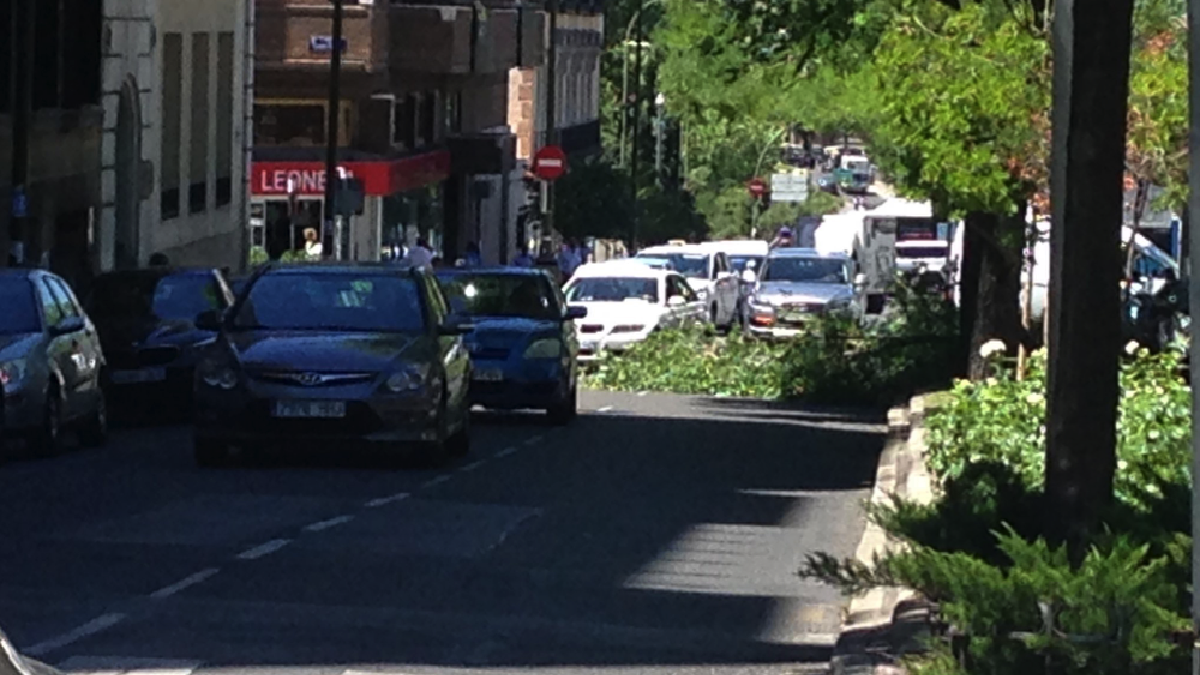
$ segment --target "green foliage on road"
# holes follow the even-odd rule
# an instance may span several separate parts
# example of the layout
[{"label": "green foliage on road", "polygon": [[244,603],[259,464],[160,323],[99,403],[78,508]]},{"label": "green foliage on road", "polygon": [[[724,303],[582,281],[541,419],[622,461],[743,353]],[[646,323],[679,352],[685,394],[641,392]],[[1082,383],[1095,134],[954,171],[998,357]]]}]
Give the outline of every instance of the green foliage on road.
[{"label": "green foliage on road", "polygon": [[[941,649],[910,664],[910,672],[926,675],[958,674],[1021,675],[1043,667],[1048,654],[1062,673],[1157,675],[1182,671],[1189,652],[1174,648],[1166,636],[1187,626],[1190,603],[1190,389],[1180,374],[1180,354],[1151,355],[1143,351],[1133,354],[1122,370],[1117,501],[1103,519],[1111,535],[1101,538],[1081,567],[1072,570],[1063,551],[1051,549],[1041,539],[1046,524],[1042,489],[1044,394],[1044,354],[1035,354],[1027,379],[1015,381],[1009,361],[993,360],[993,377],[978,383],[959,382],[926,416],[926,450],[937,488],[934,502],[927,506],[896,500],[891,507],[875,509],[871,517],[909,548],[880,556],[870,565],[818,555],[810,559],[801,574],[836,583],[849,593],[880,585],[904,585],[941,604],[950,623],[977,636],[970,645],[974,666],[962,669]],[[1109,636],[1112,641],[1074,644],[1063,638],[1007,638],[1012,631],[1036,631],[1041,624],[1037,602],[1051,602],[1060,610],[1058,627],[1067,633]]]},{"label": "green foliage on road", "polygon": [[845,316],[818,317],[804,336],[780,344],[742,337],[738,332],[722,338],[705,329],[656,331],[648,340],[619,355],[604,355],[597,369],[586,377],[586,387],[624,391],[653,391],[703,395],[793,399],[812,403],[886,405],[916,390],[949,382],[947,351],[952,347],[956,320],[954,312],[942,302],[901,290],[901,302],[894,316],[867,329]]}]

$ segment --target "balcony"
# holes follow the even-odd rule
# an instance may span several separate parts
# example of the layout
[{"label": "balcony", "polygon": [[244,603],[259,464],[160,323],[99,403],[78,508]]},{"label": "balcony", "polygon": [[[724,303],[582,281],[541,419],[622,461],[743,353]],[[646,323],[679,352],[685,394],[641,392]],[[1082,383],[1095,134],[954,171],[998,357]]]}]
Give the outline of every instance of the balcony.
[{"label": "balcony", "polygon": [[516,66],[537,66],[545,62],[544,13],[528,9],[519,10],[508,3],[477,10],[473,4],[463,3],[420,4],[406,2],[392,4],[390,8],[390,39],[393,46],[389,64],[394,71],[442,75],[455,74],[461,75],[503,73]]}]

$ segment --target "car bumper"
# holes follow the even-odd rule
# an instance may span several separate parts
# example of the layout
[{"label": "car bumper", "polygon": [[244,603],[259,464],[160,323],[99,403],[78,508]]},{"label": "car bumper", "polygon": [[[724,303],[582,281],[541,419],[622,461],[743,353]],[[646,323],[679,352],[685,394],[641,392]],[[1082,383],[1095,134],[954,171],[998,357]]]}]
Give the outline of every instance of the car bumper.
[{"label": "car bumper", "polygon": [[557,360],[533,361],[523,361],[519,363],[481,361],[474,362],[470,393],[470,402],[489,408],[510,410],[547,408],[557,402],[562,393],[561,387],[567,364]]},{"label": "car bumper", "polygon": [[[352,387],[327,387],[318,392],[281,386],[260,388],[252,393],[243,388],[232,391],[218,390],[202,385],[195,391],[193,416],[196,437],[236,445],[254,446],[327,447],[332,443],[393,444],[422,443],[439,440],[443,427],[439,395],[432,393],[364,397],[353,395]],[[280,401],[307,403],[345,403],[343,416],[290,418],[275,416],[275,404]]]},{"label": "car bumper", "polygon": [[3,410],[5,430],[16,435],[20,435],[40,429],[42,425],[45,408],[45,393],[44,389],[32,386],[32,382],[6,390]]},{"label": "car bumper", "polygon": [[789,340],[804,335],[808,332],[804,327],[784,326],[755,326],[753,325],[748,327],[749,333],[754,337],[762,339],[775,340]]}]

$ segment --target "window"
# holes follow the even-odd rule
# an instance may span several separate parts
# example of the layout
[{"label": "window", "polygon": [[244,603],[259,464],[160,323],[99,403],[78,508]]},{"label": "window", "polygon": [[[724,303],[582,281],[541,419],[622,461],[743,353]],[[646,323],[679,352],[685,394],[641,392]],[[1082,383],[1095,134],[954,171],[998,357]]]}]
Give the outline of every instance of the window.
[{"label": "window", "polygon": [[481,316],[551,320],[561,318],[562,314],[552,290],[552,284],[543,276],[503,274],[451,274],[441,276],[443,290],[455,313],[471,316]]},{"label": "window", "polygon": [[394,133],[393,144],[409,149],[415,148],[418,100],[414,94],[407,94],[398,104]]},{"label": "window", "polygon": [[780,257],[782,258],[769,258],[763,272],[762,281],[779,281],[817,283],[831,283],[844,284],[849,283],[848,265],[844,260],[825,258]]},{"label": "window", "polygon": [[180,214],[181,206],[180,188],[181,184],[180,170],[182,85],[182,36],[178,33],[166,33],[163,37],[162,55],[163,65],[162,108],[161,181],[161,218],[165,221],[176,217]]},{"label": "window", "polygon": [[567,302],[623,302],[627,300],[641,300],[654,304],[659,304],[659,284],[656,278],[623,277],[585,277],[573,282],[566,291]]},{"label": "window", "polygon": [[443,124],[445,133],[450,134],[459,133],[462,128],[462,91],[455,91],[445,98],[443,109],[444,109]]},{"label": "window", "polygon": [[[669,261],[670,268],[688,277],[704,279],[709,276],[709,255],[704,253],[654,253],[645,256]],[[636,257],[644,257],[641,253]]]},{"label": "window", "polygon": [[32,105],[33,109],[57,108],[60,104],[61,66],[60,60],[62,44],[61,39],[61,8],[59,0],[40,0],[31,4],[34,10],[33,80]]},{"label": "window", "polygon": [[324,145],[326,141],[326,106],[322,103],[286,104],[256,103],[253,107],[254,141],[255,145],[284,145],[301,146]]},{"label": "window", "polygon": [[423,310],[422,291],[417,280],[392,274],[313,274],[282,272],[259,277],[248,290],[233,319],[233,329],[362,332],[424,332],[426,324]]},{"label": "window", "polygon": [[81,318],[81,314],[75,303],[73,295],[61,279],[53,278],[47,278],[46,282],[49,286],[62,312],[64,318]]},{"label": "window", "polygon": [[44,280],[42,283],[37,284],[38,293],[46,326],[56,326],[63,320],[63,312],[52,292]]},{"label": "window", "polygon": [[436,118],[438,106],[438,100],[439,96],[437,91],[430,91],[424,93],[421,100],[420,123],[420,135],[423,143],[428,144],[437,142],[436,133]]},{"label": "window", "polygon": [[220,308],[224,296],[214,277],[208,274],[177,274],[160,277],[156,275],[136,273],[107,275],[96,280],[90,299],[90,311],[95,317],[106,318],[137,319],[148,317],[166,321],[181,320],[192,320],[202,312]]},{"label": "window", "polygon": [[217,207],[228,205],[232,197],[233,156],[235,151],[233,145],[234,107],[233,103],[234,81],[234,36],[232,32],[223,32],[218,35],[217,46],[216,139],[215,158],[216,166],[215,203]]},{"label": "window", "polygon": [[189,212],[198,213],[206,211],[208,190],[209,114],[210,98],[209,94],[210,72],[209,35],[205,33],[192,34],[191,64],[192,68],[191,89],[191,101],[189,193]]}]

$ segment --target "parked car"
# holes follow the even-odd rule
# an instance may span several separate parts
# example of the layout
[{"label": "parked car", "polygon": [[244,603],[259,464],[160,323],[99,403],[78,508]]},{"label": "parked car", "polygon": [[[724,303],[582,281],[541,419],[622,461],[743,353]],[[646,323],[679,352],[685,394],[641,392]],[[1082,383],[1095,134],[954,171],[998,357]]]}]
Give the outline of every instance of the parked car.
[{"label": "parked car", "polygon": [[198,328],[194,323],[196,315],[209,310],[224,310],[232,304],[233,295],[222,273],[216,269],[152,268],[103,273],[94,280],[86,305],[97,326],[109,366],[106,372],[105,384],[115,404],[127,402],[163,404],[173,413],[189,416],[195,369],[201,349],[215,338],[215,333]]},{"label": "parked car", "polygon": [[107,440],[108,416],[105,395],[100,383],[106,360],[95,328],[66,282],[56,275],[41,270],[0,269],[0,371],[0,385],[4,393],[4,432],[24,440],[40,455],[54,454],[61,449],[64,429],[73,428],[84,445],[100,446]]},{"label": "parked car", "polygon": [[854,270],[851,258],[843,253],[823,253],[808,248],[783,248],[773,250],[767,258],[747,307],[746,333],[755,337],[774,338],[789,338],[802,334],[806,325],[816,316],[834,311],[853,311],[855,302]]},{"label": "parked car", "polygon": [[705,322],[707,315],[707,302],[699,297],[681,274],[672,270],[655,269],[642,263],[625,260],[582,265],[564,288],[567,302],[572,306],[587,310],[586,318],[575,320],[580,334],[579,361],[594,361],[602,351],[621,352],[648,338],[651,333],[662,328],[683,327]]},{"label": "parked car", "polygon": [[196,318],[197,327],[218,332],[196,369],[194,456],[200,467],[221,466],[230,460],[230,449],[275,445],[342,448],[347,442],[375,446],[390,452],[417,452],[435,464],[469,450],[469,410],[470,358],[462,340],[472,326],[453,324],[448,305],[435,278],[421,269],[394,263],[308,263],[301,265],[271,264],[258,271],[229,311],[208,310]]},{"label": "parked car", "polygon": [[487,408],[508,410],[527,409],[544,409],[553,423],[566,424],[577,415],[578,342],[574,320],[587,317],[586,307],[567,307],[564,295],[552,278],[542,270],[518,267],[460,268],[440,270],[438,274],[453,314],[476,327],[465,339],[472,360],[471,401]]},{"label": "parked car", "polygon": [[726,253],[711,249],[704,245],[684,245],[680,244],[646,248],[637,253],[636,258],[666,259],[670,262],[671,269],[683,275],[701,300],[706,303],[708,321],[719,328],[729,328],[736,321],[739,293],[739,279],[731,269]]}]

